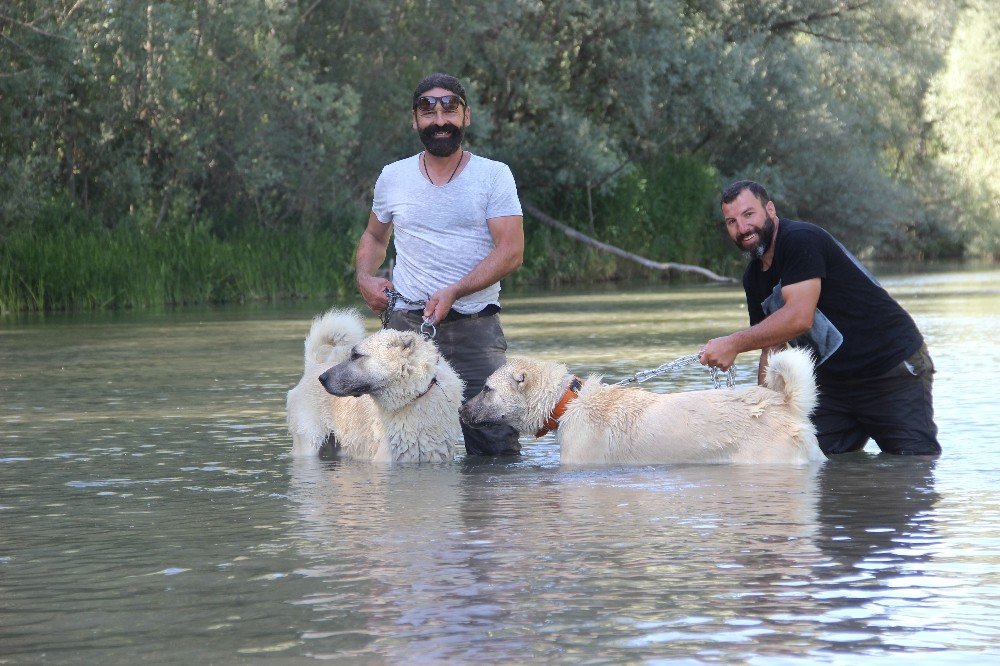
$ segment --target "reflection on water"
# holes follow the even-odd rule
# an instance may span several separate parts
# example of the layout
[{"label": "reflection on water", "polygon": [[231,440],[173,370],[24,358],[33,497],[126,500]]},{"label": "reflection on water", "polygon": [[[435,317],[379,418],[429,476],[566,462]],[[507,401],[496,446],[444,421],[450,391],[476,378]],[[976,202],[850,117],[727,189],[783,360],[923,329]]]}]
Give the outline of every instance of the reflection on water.
[{"label": "reflection on water", "polygon": [[[131,663],[139,660],[229,663],[264,657],[402,662],[759,661],[841,661],[902,655],[907,660],[988,662],[1000,652],[1000,501],[998,495],[996,412],[982,369],[1000,361],[993,339],[1000,323],[1000,273],[894,276],[884,281],[913,314],[928,338],[937,366],[935,401],[945,454],[938,460],[892,459],[870,451],[838,458],[812,469],[688,465],[601,469],[560,467],[552,437],[526,441],[521,460],[385,467],[354,461],[293,460],[283,422],[284,394],[296,381],[307,322],[323,304],[124,315],[53,316],[0,323],[0,660]],[[510,298],[504,319],[513,351],[565,361],[576,372],[618,378],[686,354],[710,337],[744,324],[739,291],[718,288],[648,289],[600,294],[527,294]],[[705,388],[710,380],[702,368],[648,382],[655,391]],[[755,374],[752,354],[740,358],[742,384]]]},{"label": "reflection on water", "polygon": [[[816,469],[770,469],[750,471],[697,466],[660,469],[561,471],[550,466],[549,456],[511,466],[486,463],[462,465],[456,476],[454,468],[377,470],[354,463],[297,462],[293,468],[291,500],[301,517],[299,553],[316,562],[298,572],[323,580],[323,587],[298,602],[340,617],[339,629],[308,634],[314,655],[336,653],[343,634],[393,660],[426,659],[489,660],[499,654],[557,657],[570,654],[661,653],[664,628],[673,627],[670,651],[680,654],[720,639],[714,632],[736,635],[791,631],[788,626],[763,619],[735,627],[710,617],[722,607],[732,619],[761,612],[762,602],[750,589],[807,580],[811,567],[823,564],[816,542]],[[771,609],[788,611],[784,602]]]}]

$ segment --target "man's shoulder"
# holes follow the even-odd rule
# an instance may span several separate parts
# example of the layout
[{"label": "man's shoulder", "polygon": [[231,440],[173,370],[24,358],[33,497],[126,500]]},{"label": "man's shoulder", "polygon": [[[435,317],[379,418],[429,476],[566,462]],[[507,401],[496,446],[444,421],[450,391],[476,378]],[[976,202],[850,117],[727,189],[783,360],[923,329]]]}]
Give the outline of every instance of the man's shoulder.
[{"label": "man's shoulder", "polygon": [[510,172],[510,168],[506,163],[496,160],[484,157],[470,152],[471,155],[469,165],[474,166],[478,170],[488,173],[493,173]]},{"label": "man's shoulder", "polygon": [[507,164],[501,161],[493,159],[474,153],[470,153],[471,159],[479,162],[482,164],[495,168],[499,167],[502,168],[509,168]]},{"label": "man's shoulder", "polygon": [[420,153],[418,153],[390,163],[384,166],[382,170],[383,174],[392,174],[401,172],[409,168],[412,168],[413,163],[419,160]]},{"label": "man's shoulder", "polygon": [[779,218],[780,229],[786,234],[815,235],[830,235],[823,229],[815,224],[798,220],[783,218]]},{"label": "man's shoulder", "polygon": [[795,246],[803,244],[821,245],[834,240],[831,234],[821,227],[815,224],[792,219],[780,218],[777,249],[782,250],[791,249]]}]

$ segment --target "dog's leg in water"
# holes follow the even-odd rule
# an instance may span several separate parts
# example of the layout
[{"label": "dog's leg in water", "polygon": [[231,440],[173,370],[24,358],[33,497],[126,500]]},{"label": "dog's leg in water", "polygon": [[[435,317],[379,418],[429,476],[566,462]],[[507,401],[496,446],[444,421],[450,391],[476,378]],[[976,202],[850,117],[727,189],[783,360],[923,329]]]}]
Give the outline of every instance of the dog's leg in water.
[{"label": "dog's leg in water", "polygon": [[324,460],[336,458],[340,446],[334,433],[330,433],[325,440],[320,446],[319,451],[319,458]]}]

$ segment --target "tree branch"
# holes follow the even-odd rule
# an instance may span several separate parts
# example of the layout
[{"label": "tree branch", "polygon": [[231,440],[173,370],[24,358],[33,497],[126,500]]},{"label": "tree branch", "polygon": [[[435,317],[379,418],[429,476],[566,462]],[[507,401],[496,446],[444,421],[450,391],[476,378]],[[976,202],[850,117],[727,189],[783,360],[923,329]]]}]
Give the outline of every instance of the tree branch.
[{"label": "tree branch", "polygon": [[65,36],[49,32],[36,27],[30,23],[24,22],[4,14],[0,14],[0,22],[6,21],[14,25],[18,25],[38,34],[51,38],[66,40],[69,40]]},{"label": "tree branch", "polygon": [[654,270],[672,270],[680,272],[694,272],[717,282],[728,283],[737,283],[735,279],[719,275],[705,268],[698,266],[668,262],[657,262],[596,240],[553,218],[529,203],[521,202],[524,210],[544,224],[560,231],[570,237],[598,250],[610,253]]},{"label": "tree branch", "polygon": [[61,22],[65,23],[65,22],[69,20],[74,13],[84,4],[85,0],[78,0],[61,18]]},{"label": "tree branch", "polygon": [[768,30],[772,33],[778,34],[788,31],[805,31],[800,27],[811,23],[844,16],[846,13],[862,9],[871,4],[871,0],[862,0],[852,3],[842,3],[835,9],[827,11],[818,11],[799,18],[791,18],[772,24]]}]

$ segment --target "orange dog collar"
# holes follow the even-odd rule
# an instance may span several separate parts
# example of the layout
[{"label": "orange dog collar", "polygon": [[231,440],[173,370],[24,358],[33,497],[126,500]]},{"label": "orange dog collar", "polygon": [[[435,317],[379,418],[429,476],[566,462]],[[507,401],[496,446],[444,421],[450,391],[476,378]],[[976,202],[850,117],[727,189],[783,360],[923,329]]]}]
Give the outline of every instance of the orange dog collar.
[{"label": "orange dog collar", "polygon": [[570,383],[540,430],[536,432],[535,437],[539,438],[551,431],[558,429],[558,419],[562,417],[570,403],[577,398],[582,387],[582,381],[575,376],[572,376]]}]

